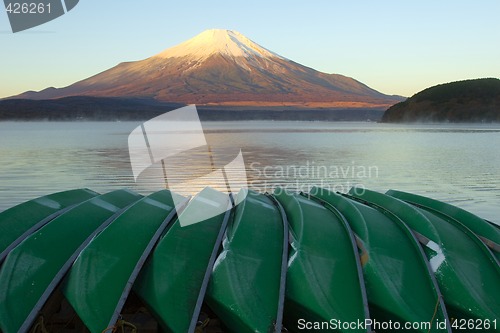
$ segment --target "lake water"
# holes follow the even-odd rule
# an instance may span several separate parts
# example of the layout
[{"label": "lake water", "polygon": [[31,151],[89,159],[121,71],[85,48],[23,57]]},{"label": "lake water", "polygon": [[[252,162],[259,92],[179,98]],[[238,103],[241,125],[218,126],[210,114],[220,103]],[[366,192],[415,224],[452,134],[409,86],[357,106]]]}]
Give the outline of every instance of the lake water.
[{"label": "lake water", "polygon": [[[333,122],[267,122],[263,121],[235,122],[203,122],[203,129],[214,156],[215,167],[222,166],[233,158],[241,148],[245,163],[249,186],[257,191],[270,191],[278,185],[295,190],[307,190],[310,185],[318,185],[342,192],[348,191],[351,186],[356,185],[380,191],[396,189],[425,195],[457,205],[495,222],[500,222],[500,125],[394,125],[371,123]],[[129,159],[128,135],[140,122],[0,122],[0,211],[29,199],[54,192],[73,188],[86,187],[102,193],[124,187],[146,194],[163,187],[165,183],[151,171],[151,176],[140,177],[135,183]],[[180,169],[191,175],[203,175],[201,163],[205,155],[195,150],[170,160]],[[183,194],[195,192],[202,184],[224,189],[225,183],[209,178],[192,185],[186,185],[182,190]]]}]

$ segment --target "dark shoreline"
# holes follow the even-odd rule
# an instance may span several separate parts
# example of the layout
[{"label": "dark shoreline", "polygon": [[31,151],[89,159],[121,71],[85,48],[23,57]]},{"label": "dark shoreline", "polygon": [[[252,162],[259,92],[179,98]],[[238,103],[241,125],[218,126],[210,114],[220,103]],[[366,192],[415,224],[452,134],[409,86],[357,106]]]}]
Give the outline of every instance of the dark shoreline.
[{"label": "dark shoreline", "polygon": [[[147,99],[104,98],[90,97],[70,97],[62,99],[45,100],[11,99],[0,101],[0,121],[111,121],[148,120],[169,111],[186,105],[178,103],[165,103]],[[378,108],[324,108],[310,109],[285,106],[281,107],[225,106],[197,106],[199,116],[201,120],[208,121],[261,120],[329,121],[380,121],[385,110]]]}]

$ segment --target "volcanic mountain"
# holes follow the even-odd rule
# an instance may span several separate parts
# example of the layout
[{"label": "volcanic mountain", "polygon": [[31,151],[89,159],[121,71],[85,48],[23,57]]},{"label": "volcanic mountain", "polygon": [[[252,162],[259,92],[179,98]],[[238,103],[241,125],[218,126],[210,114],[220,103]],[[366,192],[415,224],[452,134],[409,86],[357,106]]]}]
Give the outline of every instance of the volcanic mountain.
[{"label": "volcanic mountain", "polygon": [[202,105],[267,106],[330,107],[372,107],[385,108],[401,100],[399,97],[385,95],[349,77],[341,75],[323,73],[285,58],[257,44],[236,31],[214,29],[205,31],[191,39],[144,60],[121,63],[106,71],[63,88],[48,88],[39,92],[29,91],[15,97],[30,99],[51,99],[74,96],[148,98],[163,102],[171,102]]}]

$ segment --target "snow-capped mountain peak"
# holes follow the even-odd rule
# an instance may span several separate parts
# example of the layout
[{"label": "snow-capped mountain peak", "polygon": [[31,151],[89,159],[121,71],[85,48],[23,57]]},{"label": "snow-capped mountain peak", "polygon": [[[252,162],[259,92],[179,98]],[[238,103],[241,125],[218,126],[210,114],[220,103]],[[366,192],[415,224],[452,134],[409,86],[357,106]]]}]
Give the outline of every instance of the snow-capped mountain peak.
[{"label": "snow-capped mountain peak", "polygon": [[163,51],[155,56],[158,58],[176,58],[187,57],[199,59],[205,59],[215,54],[220,54],[232,57],[243,57],[248,58],[252,57],[273,58],[285,59],[284,58],[268,50],[249,39],[240,33],[236,31],[220,29],[207,30],[188,40],[178,45]]},{"label": "snow-capped mountain peak", "polygon": [[351,78],[336,74],[326,74],[284,58],[252,41],[236,31],[213,29],[204,32],[176,46],[170,48],[156,55],[143,60],[121,63],[112,68],[66,87],[57,89],[49,89],[39,92],[29,92],[15,97],[37,99],[58,98],[71,96],[123,97],[154,99],[158,101],[202,105],[261,106],[281,106],[285,104],[290,106],[323,108],[370,107],[386,108],[400,99],[382,94]]}]

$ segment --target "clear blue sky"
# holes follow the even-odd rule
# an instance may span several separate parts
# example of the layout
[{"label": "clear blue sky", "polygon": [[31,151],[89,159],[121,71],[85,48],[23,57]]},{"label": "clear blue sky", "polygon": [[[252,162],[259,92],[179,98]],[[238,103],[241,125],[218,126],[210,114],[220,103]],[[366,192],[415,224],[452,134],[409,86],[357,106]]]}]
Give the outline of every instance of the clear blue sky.
[{"label": "clear blue sky", "polygon": [[0,7],[0,98],[29,90],[38,90],[51,86],[62,87],[111,67],[120,62],[144,59],[210,28],[220,28],[237,30],[261,45],[292,60],[328,73],[338,73],[352,77],[384,93],[408,96],[435,84],[470,78],[489,77],[500,77],[500,0],[391,0],[340,1],[334,0],[300,1],[224,1],[114,0],[80,0],[79,4],[69,13],[53,21],[25,32],[12,35],[5,10]]}]

